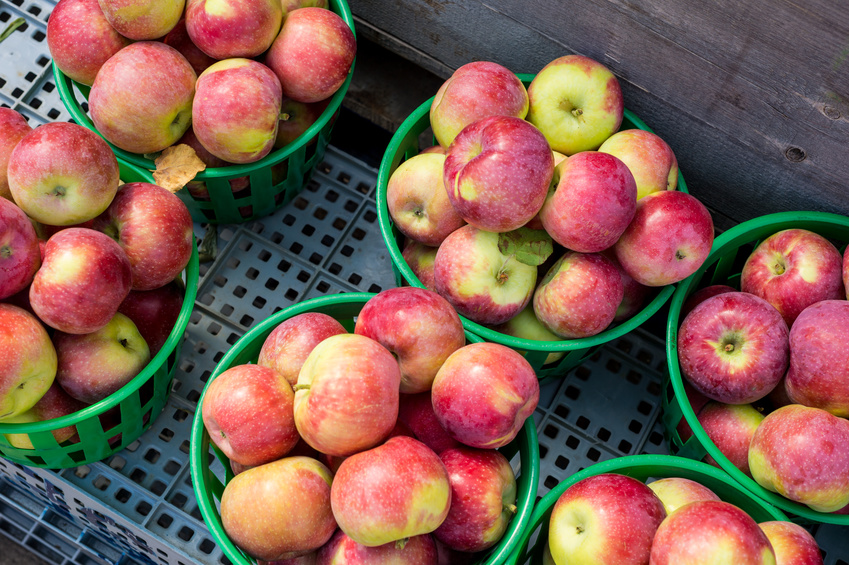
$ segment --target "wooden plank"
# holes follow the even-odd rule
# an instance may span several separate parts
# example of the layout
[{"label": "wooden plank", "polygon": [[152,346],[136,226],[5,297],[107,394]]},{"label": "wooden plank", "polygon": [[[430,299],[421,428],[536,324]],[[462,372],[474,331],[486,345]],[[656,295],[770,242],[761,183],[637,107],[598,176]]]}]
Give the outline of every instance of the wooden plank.
[{"label": "wooden plank", "polygon": [[810,209],[849,214],[849,12],[835,0],[814,0],[803,4],[779,0],[755,0],[750,2],[678,0],[586,0],[582,2],[555,2],[498,0],[453,2],[434,0],[400,0],[391,5],[373,0],[351,0],[352,11],[372,28],[451,70],[471,60],[494,60],[517,72],[535,72],[551,59],[567,53],[581,53],[607,64],[621,80],[627,105],[672,145],[692,192],[711,207],[736,222],[775,211]]}]

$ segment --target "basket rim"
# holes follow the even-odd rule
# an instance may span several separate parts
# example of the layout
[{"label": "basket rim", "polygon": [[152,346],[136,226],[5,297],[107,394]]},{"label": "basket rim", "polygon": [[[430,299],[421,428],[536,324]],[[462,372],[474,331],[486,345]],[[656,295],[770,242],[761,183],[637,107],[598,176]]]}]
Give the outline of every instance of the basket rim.
[{"label": "basket rim", "polygon": [[[545,352],[559,352],[581,350],[610,342],[636,329],[659,311],[672,295],[675,289],[675,284],[662,286],[652,300],[645,305],[641,311],[622,323],[607,329],[593,336],[577,339],[553,341],[542,341],[513,337],[484,326],[460,315],[461,322],[466,330],[486,340],[506,345],[515,349]],[[435,96],[425,101],[406,118],[392,136],[379,166],[375,192],[378,222],[382,237],[394,266],[409,285],[426,288],[406,262],[398,246],[393,230],[393,223],[388,211],[387,186],[392,173],[392,160],[397,156],[405,137],[429,112]],[[654,133],[650,127],[631,111],[625,108],[624,117],[640,129]],[[678,191],[688,193],[686,183],[679,167],[678,180]],[[535,74],[517,73],[517,77],[527,86],[534,78]]]},{"label": "basket rim", "polygon": [[166,364],[168,358],[183,338],[194,307],[198,289],[199,271],[199,258],[196,239],[192,236],[192,251],[189,261],[184,270],[186,277],[183,303],[176,322],[164,344],[139,374],[113,394],[79,411],[53,419],[30,423],[4,423],[0,420],[0,434],[29,434],[52,431],[77,424],[89,418],[97,416],[115,407],[137,391],[159,370]]},{"label": "basket rim", "polygon": [[688,295],[695,290],[701,278],[719,259],[719,254],[741,242],[753,242],[748,236],[753,230],[776,226],[775,232],[791,227],[825,225],[849,227],[849,218],[828,212],[808,211],[780,212],[754,218],[736,225],[719,235],[715,240],[708,259],[695,273],[680,283],[671,299],[667,321],[666,340],[666,354],[669,377],[674,393],[674,400],[681,409],[683,416],[701,445],[731,477],[755,495],[786,512],[813,522],[849,525],[849,515],[819,512],[766,489],[731,463],[729,459],[719,450],[700,424],[686,395],[678,358],[677,338],[681,309]]},{"label": "basket rim", "polygon": [[[207,480],[209,469],[206,460],[209,447],[214,447],[200,417],[204,398],[210,383],[233,363],[240,354],[261,335],[272,330],[279,323],[296,315],[329,305],[364,303],[377,293],[356,292],[320,296],[293,304],[270,316],[244,334],[219,361],[204,388],[198,401],[191,429],[189,462],[192,485],[200,513],[212,537],[234,564],[243,565],[250,563],[228,537],[224,530],[220,515],[215,506],[214,495]],[[539,447],[534,419],[532,415],[525,422],[517,438],[522,444],[519,450],[523,474],[518,482],[517,503],[519,511],[513,518],[501,540],[481,564],[500,563],[510,555],[520,540],[533,511],[539,479]],[[220,458],[222,454],[215,448],[216,455]]]},{"label": "basket rim", "polygon": [[[339,109],[351,83],[356,62],[355,56],[343,85],[330,97],[330,102],[316,121],[297,138],[282,148],[273,150],[266,156],[255,162],[224,167],[212,167],[198,173],[193,180],[199,181],[218,178],[234,178],[248,175],[257,170],[275,165],[285,160],[312,140],[327,124]],[[59,91],[60,97],[75,122],[98,134],[108,144],[119,161],[151,171],[156,169],[154,162],[142,155],[123,150],[104,138],[94,125],[87,113],[83,110],[74,92],[75,88],[87,97],[90,86],[80,84],[63,73],[53,60],[51,64],[55,82]],[[356,38],[355,21],[346,0],[329,0],[332,11],[341,17],[349,27]]]}]

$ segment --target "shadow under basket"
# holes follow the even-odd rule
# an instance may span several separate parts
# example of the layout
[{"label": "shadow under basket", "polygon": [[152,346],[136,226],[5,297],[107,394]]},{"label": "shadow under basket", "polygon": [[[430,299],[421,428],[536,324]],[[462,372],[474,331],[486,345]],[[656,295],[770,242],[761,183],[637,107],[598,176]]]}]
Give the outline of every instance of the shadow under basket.
[{"label": "shadow under basket", "polygon": [[[56,469],[74,467],[101,460],[123,449],[138,439],[153,423],[162,411],[168,399],[172,379],[179,361],[185,331],[195,303],[199,274],[198,247],[193,243],[192,255],[182,277],[185,289],[183,303],[174,327],[162,347],[141,372],[122,388],[106,398],[80,411],[56,419],[24,424],[0,424],[0,456],[22,465]],[[126,182],[148,182],[145,172],[121,163],[120,178]],[[68,426],[76,426],[78,441],[69,440],[59,444],[52,432]],[[13,447],[5,434],[27,435],[34,448],[28,449]]]},{"label": "shadow under basket", "polygon": [[[682,308],[687,298],[698,289],[712,285],[720,284],[739,289],[741,272],[747,258],[760,242],[778,231],[794,228],[805,229],[819,234],[833,242],[842,251],[849,240],[849,218],[834,214],[818,212],[782,212],[752,219],[731,228],[718,236],[706,261],[693,275],[679,284],[671,300],[667,328],[666,346],[669,375],[662,398],[662,419],[666,438],[672,454],[701,461],[707,454],[711,456],[729,476],[755,495],[789,514],[793,520],[802,523],[826,523],[849,525],[849,515],[819,512],[766,489],[736,467],[716,446],[700,424],[686,394],[678,358],[677,340]],[[683,419],[692,430],[693,436],[683,441],[677,428]]]},{"label": "shadow under basket", "polygon": [[[192,190],[181,189],[177,194],[188,207],[194,221],[202,223],[240,223],[264,217],[292,201],[308,183],[317,165],[321,163],[343,100],[349,87],[354,69],[354,61],[343,84],[330,99],[328,105],[315,123],[296,139],[284,147],[274,150],[267,156],[253,163],[206,169],[198,174],[190,186]],[[86,101],[90,88],[67,77],[54,63],[53,73],[62,101],[77,123],[99,134],[87,113],[88,105]],[[148,171],[155,170],[154,162],[146,156],[124,151],[107,141],[121,163],[130,164]],[[330,9],[340,16],[354,33],[354,21],[346,0],[330,0]]]},{"label": "shadow under basket", "polygon": [[[201,417],[196,417],[192,424],[190,462],[192,482],[200,512],[212,536],[234,565],[252,565],[257,561],[243,552],[231,542],[224,530],[219,510],[219,503],[226,483],[233,478],[229,459],[211,443]],[[213,380],[230,367],[256,362],[263,343],[276,326],[285,320],[306,312],[319,312],[331,316],[340,322],[349,332],[353,331],[355,318],[365,303],[376,294],[369,293],[346,293],[315,298],[290,306],[264,320],[239,339],[219,362],[205,387],[204,394]],[[517,475],[517,511],[499,543],[485,553],[477,565],[497,565],[503,563],[512,552],[530,518],[536,496],[540,469],[538,444],[534,419],[529,417],[518,436],[509,444],[499,450],[510,461],[518,454],[519,468]],[[196,414],[200,414],[204,398],[202,394]],[[467,341],[481,342],[467,332]],[[223,469],[214,471],[216,459]]]},{"label": "shadow under basket", "polygon": [[[513,337],[497,331],[461,316],[461,320],[466,330],[486,341],[500,344],[524,353],[540,380],[561,377],[590,357],[600,346],[626,334],[643,324],[669,300],[674,290],[672,284],[658,289],[641,311],[629,319],[594,336],[578,339],[554,341],[539,341]],[[378,220],[382,236],[391,258],[397,285],[409,285],[424,288],[423,284],[408,265],[402,255],[404,236],[395,226],[388,211],[387,190],[389,179],[401,163],[421,152],[418,138],[430,128],[429,113],[433,97],[419,106],[401,125],[391,139],[380,165],[376,186],[376,197]],[[652,130],[632,112],[626,109],[620,130],[631,129]],[[688,193],[683,176],[679,170],[677,190]],[[518,76],[527,88],[535,75],[519,74]],[[550,354],[558,354],[559,360],[546,362]]]}]

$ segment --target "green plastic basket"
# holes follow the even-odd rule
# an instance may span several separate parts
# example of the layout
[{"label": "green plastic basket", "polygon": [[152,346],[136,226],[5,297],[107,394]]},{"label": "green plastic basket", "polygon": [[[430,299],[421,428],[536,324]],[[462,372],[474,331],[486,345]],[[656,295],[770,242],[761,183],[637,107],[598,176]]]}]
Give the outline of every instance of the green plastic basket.
[{"label": "green plastic basket", "polygon": [[[169,396],[171,382],[179,360],[185,331],[195,302],[199,273],[198,248],[193,244],[192,256],[184,272],[185,294],[182,307],[175,325],[161,349],[135,378],[110,396],[80,411],[56,419],[24,424],[0,424],[0,456],[22,465],[54,469],[74,467],[103,459],[121,450],[139,438],[152,424],[163,409]],[[120,164],[120,178],[126,182],[151,182],[146,172],[125,164]],[[80,442],[57,442],[51,431],[75,425]],[[26,434],[35,449],[14,448],[4,434]],[[114,409],[117,424],[105,430],[99,416]]]},{"label": "green plastic basket", "polygon": [[[226,483],[233,477],[227,457],[211,443],[201,418],[196,416],[192,424],[191,439],[190,468],[193,487],[202,517],[215,541],[233,564],[238,565],[256,564],[256,560],[245,554],[230,541],[223,528],[218,505]],[[200,414],[206,389],[216,377],[229,368],[237,365],[256,362],[263,343],[275,327],[285,320],[305,312],[320,312],[334,317],[349,331],[353,331],[354,320],[365,303],[376,294],[370,293],[346,293],[314,298],[288,307],[261,322],[238,340],[217,365],[199,401],[196,414]],[[510,460],[518,451],[520,458],[521,472],[517,478],[517,511],[500,542],[489,551],[479,565],[497,565],[505,562],[518,542],[530,518],[536,496],[540,470],[538,442],[533,418],[528,418],[520,434],[509,444],[500,450]],[[211,471],[208,458],[210,446],[225,469],[225,483]],[[477,342],[481,341],[466,331],[468,341]]]},{"label": "green plastic basket", "polygon": [[[194,198],[186,189],[176,193],[186,204],[195,222],[222,223],[240,223],[266,216],[293,200],[309,181],[315,168],[322,160],[342,101],[349,87],[354,67],[353,62],[346,81],[331,98],[329,104],[317,121],[300,136],[285,147],[275,150],[265,157],[253,163],[206,169],[196,176],[194,180],[205,183],[210,199]],[[70,79],[53,63],[53,71],[61,99],[76,122],[99,134],[83,106],[91,88]],[[156,169],[153,161],[141,155],[125,151],[109,143],[119,161],[152,171]],[[354,21],[346,0],[330,0],[330,8],[342,18],[354,32]],[[234,194],[229,181],[246,176],[250,179],[249,187]]]},{"label": "green plastic basket", "polygon": [[[677,340],[681,309],[687,297],[699,288],[716,284],[725,284],[739,289],[739,280],[742,267],[751,251],[765,238],[783,229],[800,228],[815,232],[843,246],[849,241],[849,218],[834,214],[818,212],[783,212],[756,218],[737,225],[721,234],[715,239],[710,255],[703,265],[690,277],[679,284],[671,300],[667,328],[667,361],[670,373],[662,399],[663,423],[668,443],[673,454],[699,460],[709,453],[730,476],[754,494],[790,514],[799,522],[849,525],[849,515],[818,512],[761,487],[756,481],[738,469],[725,457],[711,440],[700,424],[685,392],[678,359]],[[683,442],[676,428],[683,417],[693,432],[694,436]]]},{"label": "green plastic basket", "polygon": [[[540,379],[563,376],[568,370],[576,367],[593,354],[598,347],[632,331],[645,322],[661,308],[671,297],[674,287],[670,285],[662,288],[643,309],[631,318],[594,336],[578,339],[555,341],[539,341],[512,337],[489,328],[461,316],[464,328],[487,341],[498,343],[526,353],[526,357],[533,367]],[[430,127],[429,112],[433,97],[419,106],[401,125],[391,139],[380,165],[377,181],[376,196],[378,221],[383,239],[390,255],[397,285],[407,284],[424,288],[423,284],[409,267],[402,255],[404,236],[395,228],[388,210],[387,197],[387,185],[392,174],[403,161],[419,153],[419,136]],[[652,131],[644,122],[626,108],[621,129],[637,129]],[[559,352],[565,353],[558,362],[545,365],[547,355]],[[683,176],[679,170],[678,191],[688,192]],[[519,77],[526,86],[533,80],[534,75],[519,73]]]},{"label": "green plastic basket", "polygon": [[587,477],[608,473],[618,473],[643,481],[672,477],[680,477],[696,481],[709,488],[723,500],[737,506],[746,512],[757,522],[778,520],[787,521],[787,516],[773,506],[754,496],[722,471],[705,463],[668,455],[632,455],[597,463],[571,476],[546,494],[536,505],[528,527],[523,534],[516,549],[507,562],[510,565],[518,565],[528,563],[537,564],[542,562],[543,552],[548,542],[549,519],[554,505],[566,489]]}]

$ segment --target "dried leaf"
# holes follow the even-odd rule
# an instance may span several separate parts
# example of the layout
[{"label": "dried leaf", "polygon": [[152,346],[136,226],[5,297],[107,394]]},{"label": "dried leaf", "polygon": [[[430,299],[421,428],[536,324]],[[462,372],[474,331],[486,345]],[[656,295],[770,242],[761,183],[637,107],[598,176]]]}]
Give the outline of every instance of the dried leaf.
[{"label": "dried leaf", "polygon": [[174,193],[180,190],[200,172],[205,170],[206,166],[197,155],[193,148],[184,144],[180,144],[164,149],[159,157],[155,160],[156,170],[153,174],[156,184]]}]

